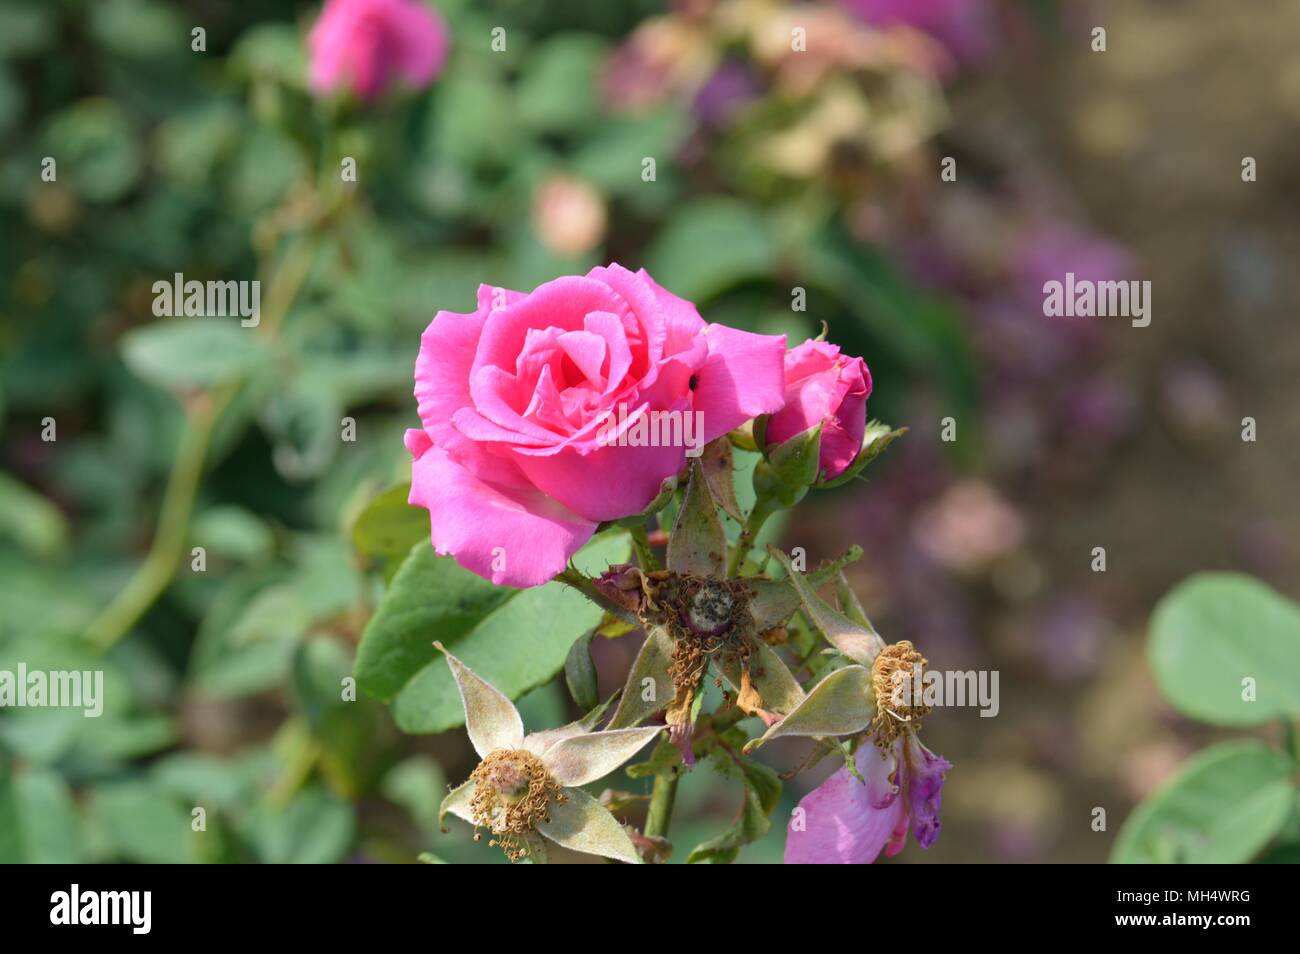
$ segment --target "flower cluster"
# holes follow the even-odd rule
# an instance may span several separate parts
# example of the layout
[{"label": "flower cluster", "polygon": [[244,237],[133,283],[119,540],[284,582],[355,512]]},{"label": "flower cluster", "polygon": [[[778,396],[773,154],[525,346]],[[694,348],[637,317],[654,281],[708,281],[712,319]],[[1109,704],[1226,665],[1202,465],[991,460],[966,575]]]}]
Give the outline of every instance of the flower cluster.
[{"label": "flower cluster", "polygon": [[[530,588],[558,578],[604,608],[610,621],[646,634],[621,694],[566,728],[526,735],[511,701],[447,653],[464,705],[467,730],[482,762],[442,807],[490,834],[511,859],[544,860],[546,841],[632,863],[663,853],[666,843],[658,824],[632,833],[582,787],[620,767],[665,727],[668,739],[649,761],[657,777],[671,781],[702,757],[724,756],[739,769],[762,816],[776,807],[765,769],[746,754],[778,736],[806,736],[845,759],[845,767],[803,800],[790,821],[787,862],[865,862],[900,850],[910,826],[922,848],[937,838],[940,791],[948,763],[919,743],[920,720],[929,710],[895,700],[893,686],[928,664],[909,641],[886,646],[849,590],[841,568],[862,554],[859,548],[808,573],[775,547],[761,554],[755,540],[767,517],[798,503],[809,491],[853,480],[900,432],[866,420],[872,378],[865,362],[818,338],[786,351],[785,339],[704,322],[693,304],[660,287],[647,273],[612,265],[546,283],[528,293],[481,285],[473,313],[439,312],[423,335],[414,377],[421,427],[407,432],[406,444],[413,456],[410,502],[428,510],[434,549],[495,584]],[[639,559],[587,578],[568,561],[603,528],[632,535]],[[742,511],[735,492],[735,451],[753,455],[753,505]],[[704,685],[710,675],[724,691],[723,707],[703,713]],[[838,607],[824,602],[816,590],[835,581]],[[660,521],[655,544],[645,530]]]}]

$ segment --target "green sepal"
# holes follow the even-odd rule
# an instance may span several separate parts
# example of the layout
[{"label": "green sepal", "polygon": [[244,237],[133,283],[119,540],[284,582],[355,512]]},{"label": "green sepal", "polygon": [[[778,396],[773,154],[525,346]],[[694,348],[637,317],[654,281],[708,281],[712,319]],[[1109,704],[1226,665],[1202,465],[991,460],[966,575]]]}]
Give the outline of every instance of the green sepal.
[{"label": "green sepal", "polygon": [[764,501],[771,501],[785,508],[793,507],[806,495],[808,488],[818,480],[822,424],[818,425],[769,449],[765,460],[756,464],[753,480],[757,501],[756,508],[761,507]]},{"label": "green sepal", "polygon": [[893,441],[907,432],[908,428],[891,429],[890,426],[877,421],[871,421],[865,431],[862,448],[852,464],[833,479],[817,483],[818,489],[828,489],[843,485],[854,479],[872,462],[884,452]]},{"label": "green sepal", "polygon": [[704,476],[700,461],[696,459],[690,462],[690,473],[682,505],[670,537],[667,552],[667,568],[674,573],[720,579],[725,575],[727,547],[725,535],[712,492]]}]

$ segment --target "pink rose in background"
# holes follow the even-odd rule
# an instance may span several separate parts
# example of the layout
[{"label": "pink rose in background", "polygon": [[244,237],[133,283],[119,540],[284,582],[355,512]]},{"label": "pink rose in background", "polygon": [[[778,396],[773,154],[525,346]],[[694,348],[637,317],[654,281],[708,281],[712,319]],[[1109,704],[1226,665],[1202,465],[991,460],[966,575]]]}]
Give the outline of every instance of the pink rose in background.
[{"label": "pink rose in background", "polygon": [[443,21],[431,7],[419,0],[327,0],[320,17],[307,37],[310,51],[310,86],[316,94],[326,94],[341,88],[350,90],[363,100],[372,100],[382,95],[395,76],[413,88],[426,87],[442,69],[449,47],[449,34]]},{"label": "pink rose in background", "polygon": [[430,510],[432,545],[469,570],[499,585],[530,586],[547,582],[590,537],[598,523],[640,513],[658,496],[663,481],[679,472],[685,462],[686,446],[636,446],[637,420],[646,419],[654,433],[663,413],[675,414],[700,445],[782,405],[784,337],[753,334],[703,321],[694,305],[662,289],[645,273],[613,265],[548,282],[525,294],[481,285],[474,313],[439,312],[424,333],[415,370],[415,391],[422,428],[407,431],[406,445],[414,456],[410,502]]},{"label": "pink rose in background", "polygon": [[872,381],[868,367],[862,358],[842,355],[837,345],[809,339],[785,355],[785,407],[770,418],[765,432],[768,445],[779,444],[822,423],[820,466],[826,479],[832,479],[842,473],[860,453],[866,422],[866,402],[872,388]]}]

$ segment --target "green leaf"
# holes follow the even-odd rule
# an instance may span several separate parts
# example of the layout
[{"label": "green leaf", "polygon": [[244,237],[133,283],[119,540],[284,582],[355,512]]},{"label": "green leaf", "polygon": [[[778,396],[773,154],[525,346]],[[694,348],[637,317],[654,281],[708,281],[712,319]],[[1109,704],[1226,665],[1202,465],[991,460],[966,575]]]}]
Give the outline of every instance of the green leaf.
[{"label": "green leaf", "polygon": [[258,78],[272,80],[293,88],[304,88],[307,74],[306,52],[299,29],[291,23],[272,22],[255,25],[242,33],[229,57],[229,66],[236,75],[246,79]]},{"label": "green leaf", "polygon": [[296,646],[311,623],[311,614],[297,589],[288,583],[277,583],[250,593],[239,593],[241,601],[228,625],[212,613],[205,619],[191,661],[191,678],[194,689],[204,696],[215,699],[232,698],[266,690],[282,681],[289,673]]},{"label": "green leaf", "polygon": [[560,132],[580,127],[596,114],[597,70],[604,51],[604,41],[588,33],[571,33],[550,37],[530,52],[523,68],[517,92],[520,117],[529,128],[546,133]]},{"label": "green leaf", "polygon": [[1295,804],[1294,764],[1280,752],[1256,741],[1222,743],[1198,754],[1161,790],[1137,807],[1120,832],[1110,859],[1117,863],[1196,863],[1217,864],[1249,862],[1285,824]]},{"label": "green leaf", "polygon": [[608,727],[612,729],[634,726],[665,707],[672,699],[673,681],[671,671],[674,641],[664,626],[652,623],[647,631],[646,637],[630,669],[617,707]]},{"label": "green leaf", "polygon": [[81,827],[70,790],[58,774],[48,769],[32,769],[15,775],[10,766],[4,765],[0,774],[0,864],[36,863],[83,863]]},{"label": "green leaf", "polygon": [[177,864],[197,861],[195,839],[202,836],[191,830],[192,815],[178,800],[146,784],[137,781],[107,784],[95,790],[92,806],[94,819],[102,829],[114,858],[146,863]]},{"label": "green leaf", "polygon": [[197,752],[182,751],[166,756],[150,766],[150,776],[160,790],[190,802],[195,806],[203,806],[211,813],[213,809],[234,807],[242,796],[247,794],[247,780],[240,775],[238,766],[215,756]]},{"label": "green leaf", "polygon": [[[1149,658],[1161,691],[1181,713],[1211,724],[1238,727],[1254,726],[1279,717],[1300,715],[1300,608],[1254,578],[1237,574],[1198,574],[1178,585],[1158,605],[1153,616]],[[1254,680],[1254,700],[1244,700],[1248,680]]]},{"label": "green leaf", "polygon": [[[499,78],[470,70],[452,70],[434,89],[437,108],[431,111],[427,141],[437,156],[462,166],[505,165],[518,154],[521,127],[517,120],[519,107],[510,90]],[[493,117],[486,123],[484,117]]]},{"label": "green leaf", "polygon": [[104,0],[90,7],[89,24],[95,38],[104,49],[124,57],[154,57],[189,52],[189,27],[174,10],[164,4],[145,0]]},{"label": "green leaf", "polygon": [[422,540],[413,547],[395,575],[375,613],[363,633],[354,670],[359,686],[367,693],[389,703],[422,668],[441,658],[432,645],[435,638],[450,648],[478,624],[521,592],[497,586],[460,567],[451,557],[437,555],[428,541]]},{"label": "green leaf", "polygon": [[1261,864],[1300,864],[1300,844],[1284,844],[1273,848],[1257,861]]},{"label": "green leaf", "polygon": [[68,538],[68,527],[61,511],[44,497],[7,473],[0,471],[0,539],[11,537],[26,551],[37,556],[53,556],[65,549]]},{"label": "green leaf", "polygon": [[[668,158],[673,155],[685,128],[684,117],[676,110],[669,109],[645,116],[604,117],[597,125],[594,136],[575,153],[572,170],[602,191],[631,199],[663,187]],[[656,183],[648,183],[642,180],[642,163],[646,157],[657,158]],[[678,294],[687,295],[682,289],[664,284]],[[652,268],[655,278],[662,283],[666,280]],[[660,244],[671,250],[672,246],[662,239]],[[714,248],[707,251],[719,253],[720,249]],[[703,218],[703,211],[696,220]]]},{"label": "green leaf", "polygon": [[387,771],[381,782],[382,792],[385,798],[405,808],[426,833],[437,831],[439,822],[438,813],[439,804],[448,790],[442,766],[432,757],[425,755],[413,755],[400,762]]},{"label": "green leaf", "polygon": [[280,381],[275,391],[267,397],[259,412],[259,419],[264,431],[274,443],[272,457],[277,471],[291,481],[298,482],[320,476],[334,460],[340,448],[340,428],[343,415],[343,408],[335,388],[335,378],[322,374],[317,368],[301,368],[287,380]]},{"label": "green leaf", "polygon": [[0,4],[0,59],[27,55],[44,49],[54,38],[57,32],[56,9],[49,7],[6,0]]},{"label": "green leaf", "polygon": [[875,714],[875,706],[868,702],[868,694],[871,688],[871,670],[861,665],[850,665],[833,672],[811,689],[807,695],[789,711],[785,718],[771,726],[762,737],[748,742],[744,749],[748,752],[775,738],[783,736],[807,736],[820,737],[856,735],[867,728]]},{"label": "green leaf", "polygon": [[574,702],[583,712],[593,709],[600,703],[596,669],[591,657],[590,648],[594,631],[589,631],[577,639],[570,648],[564,664],[565,681]]},{"label": "green leaf", "polygon": [[[398,572],[365,631],[358,652],[355,673],[363,691],[393,704],[394,719],[405,732],[434,733],[463,724],[463,709],[450,672],[432,645],[435,639],[512,699],[554,677],[562,669],[572,642],[599,623],[602,611],[568,586],[555,582],[524,590],[497,587],[458,566],[450,557],[438,557],[426,541],[415,546]],[[596,573],[629,557],[629,545],[625,533],[598,536],[574,558],[579,567]]]},{"label": "green leaf", "polygon": [[748,759],[738,759],[741,778],[744,783],[744,800],[738,817],[729,829],[717,837],[699,845],[690,852],[686,863],[728,864],[735,861],[742,847],[762,838],[770,828],[770,817],[780,798],[781,784],[775,771],[766,766]]},{"label": "green leaf", "polygon": [[121,198],[136,182],[140,174],[141,160],[136,134],[124,110],[114,101],[96,98],[83,100],[58,114],[50,124],[45,143],[49,155],[57,160],[58,182],[66,181],[82,198],[94,203],[109,203]]},{"label": "green leaf", "polygon": [[776,251],[767,222],[752,207],[736,199],[713,197],[689,203],[674,214],[647,255],[648,268],[658,282],[676,294],[693,301],[706,301],[749,279],[770,277],[775,263]]},{"label": "green leaf", "polygon": [[281,810],[262,805],[249,821],[249,834],[263,862],[275,864],[330,864],[342,860],[351,845],[355,829],[355,821],[351,806],[322,788],[316,787],[301,791]]},{"label": "green leaf", "polygon": [[382,559],[395,564],[408,554],[415,545],[426,540],[430,532],[428,510],[408,504],[410,482],[390,487],[369,503],[357,518],[352,530],[353,543],[362,554],[371,559]]},{"label": "green leaf", "polygon": [[236,318],[168,318],[131,331],[124,335],[121,344],[123,359],[135,374],[160,387],[173,390],[204,387],[248,374],[265,366],[269,357],[251,327],[245,329]]},{"label": "green leaf", "polygon": [[249,510],[234,505],[224,505],[206,509],[193,519],[189,535],[190,545],[203,546],[210,555],[218,555],[241,562],[257,561],[270,555],[274,545],[273,532],[263,519]]}]

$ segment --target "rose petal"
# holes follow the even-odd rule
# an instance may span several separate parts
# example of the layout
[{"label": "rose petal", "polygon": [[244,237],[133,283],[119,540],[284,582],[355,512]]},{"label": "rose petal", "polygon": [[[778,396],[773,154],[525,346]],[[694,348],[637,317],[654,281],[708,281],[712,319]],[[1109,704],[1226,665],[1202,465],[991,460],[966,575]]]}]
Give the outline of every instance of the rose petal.
[{"label": "rose petal", "polygon": [[522,747],[524,736],[523,723],[518,711],[506,696],[467,667],[439,643],[435,642],[435,646],[443,652],[457,685],[464,707],[466,731],[480,758],[485,758],[494,751],[516,749]]},{"label": "rose petal", "polygon": [[537,830],[547,838],[562,846],[577,851],[609,858],[631,864],[641,864],[642,860],[631,839],[621,823],[595,799],[580,789],[565,788],[566,802],[553,802],[549,807],[549,819],[538,823]]},{"label": "rose petal", "polygon": [[438,819],[441,826],[447,814],[452,814],[470,823],[474,821],[470,806],[475,790],[475,786],[472,780],[467,780],[449,791],[440,805]]},{"label": "rose petal", "polygon": [[784,405],[784,363],[785,336],[761,335],[742,331],[718,324],[708,325],[706,334],[709,350],[707,359],[697,374],[697,383],[694,392],[694,408],[703,413],[705,443],[734,429],[752,418],[777,411]]},{"label": "rose petal", "polygon": [[584,454],[570,447],[548,456],[536,456],[522,452],[514,454],[514,461],[533,484],[583,518],[597,522],[618,519],[643,511],[658,495],[664,479],[677,473],[685,459],[685,448],[681,446],[635,447],[612,444]]},{"label": "rose petal", "polygon": [[927,749],[912,732],[907,732],[903,751],[906,792],[909,813],[918,845],[923,849],[928,848],[939,836],[941,829],[939,816],[942,788],[946,772],[953,767],[946,760]]},{"label": "rose petal", "polygon": [[625,301],[604,283],[579,276],[565,276],[540,285],[531,293],[514,301],[488,315],[485,321],[470,379],[483,367],[491,365],[513,373],[519,355],[524,348],[530,330],[556,328],[562,331],[583,330],[585,317],[590,312],[609,312],[624,318],[632,318]]},{"label": "rose petal", "polygon": [[589,540],[597,525],[564,509],[561,505],[518,479],[509,484],[504,482],[514,470],[508,461],[494,462],[493,481],[481,479],[438,447],[430,447],[413,462],[409,502],[429,509],[432,543],[439,554],[451,554],[461,566],[496,584],[523,587],[540,585],[564,569],[569,558]]},{"label": "rose petal", "polygon": [[[801,800],[789,827],[784,857],[786,864],[865,864],[873,862],[886,847],[895,845],[899,827],[906,831],[907,817],[906,806],[889,777],[896,763],[892,754],[883,755],[873,746],[864,744],[857,753],[856,764],[867,784],[853,777],[846,765]],[[802,820],[802,831],[795,825]]]},{"label": "rose petal", "polygon": [[546,751],[544,760],[554,779],[564,786],[581,786],[601,778],[623,765],[661,731],[660,727],[651,726],[596,732],[571,736],[557,742]]},{"label": "rose petal", "polygon": [[435,443],[445,447],[449,436],[453,436],[452,415],[461,408],[471,406],[469,376],[485,315],[477,313],[461,314],[440,310],[422,335],[420,349],[415,368],[415,395],[422,424]]}]

